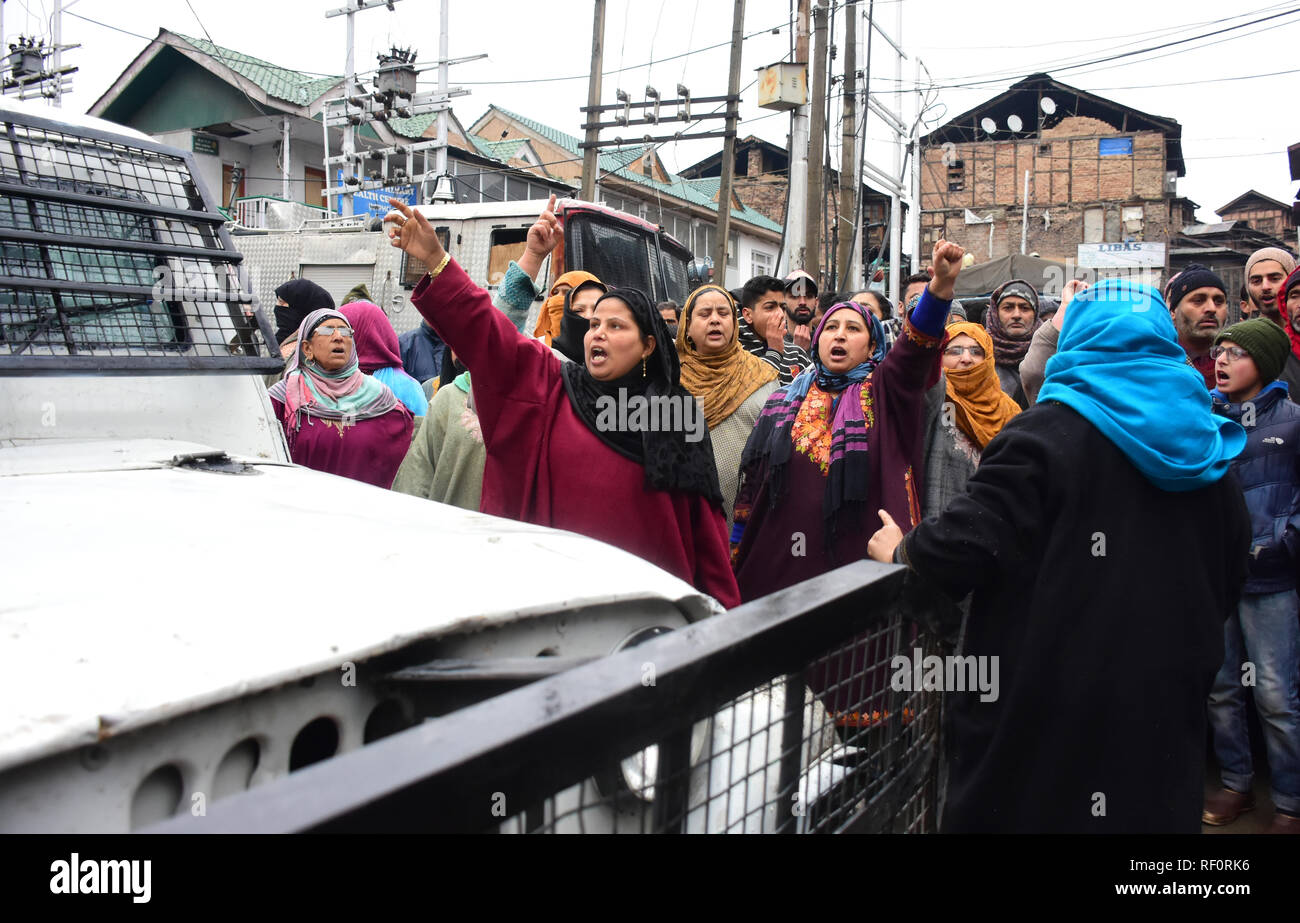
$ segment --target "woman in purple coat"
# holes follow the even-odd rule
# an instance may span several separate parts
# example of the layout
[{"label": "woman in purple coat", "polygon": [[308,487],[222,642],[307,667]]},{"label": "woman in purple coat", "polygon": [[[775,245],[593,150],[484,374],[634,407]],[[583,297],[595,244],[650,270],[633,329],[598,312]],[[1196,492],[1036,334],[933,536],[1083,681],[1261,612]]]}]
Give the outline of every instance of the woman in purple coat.
[{"label": "woman in purple coat", "polygon": [[322,309],[307,315],[299,329],[297,346],[283,378],[268,390],[277,418],[281,420],[294,463],[389,489],[411,442],[413,417],[386,385],[359,369],[353,332],[346,317],[338,310]]},{"label": "woman in purple coat", "polygon": [[[942,336],[964,250],[941,239],[934,247],[935,277],[906,321],[893,347],[886,354],[881,323],[866,307],[850,301],[829,308],[812,338],[813,365],[786,387],[773,393],[744,449],[732,537],[737,580],[743,601],[754,600],[864,557],[883,508],[908,529],[921,521],[925,393],[938,379]],[[810,671],[809,682],[842,728],[870,726],[875,712],[883,710],[885,671],[865,667],[884,656],[883,642],[861,636],[843,653],[821,661]]]}]

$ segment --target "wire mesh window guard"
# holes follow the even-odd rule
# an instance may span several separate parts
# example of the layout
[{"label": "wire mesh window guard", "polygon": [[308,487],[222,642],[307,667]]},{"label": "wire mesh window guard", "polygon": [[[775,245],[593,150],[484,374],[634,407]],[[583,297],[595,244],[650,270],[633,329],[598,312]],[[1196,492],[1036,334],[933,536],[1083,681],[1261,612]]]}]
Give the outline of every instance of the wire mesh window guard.
[{"label": "wire mesh window guard", "polygon": [[[900,596],[903,569],[861,561],[677,631],[653,630],[636,646],[550,674],[451,711],[415,708],[418,724],[306,770],[215,803],[201,820],[179,815],[151,832],[748,832],[931,832],[938,827],[938,774],[942,692],[911,680],[917,655],[948,654],[944,642],[913,619],[935,623],[934,610]],[[383,670],[373,678],[388,696],[431,670],[432,664]],[[489,663],[475,665],[475,674],[504,676]],[[406,688],[413,701],[431,690]]]},{"label": "wire mesh window guard", "polygon": [[281,363],[266,319],[255,309],[240,270],[242,259],[223,226],[224,218],[204,195],[189,154],[150,142],[7,111],[0,116],[0,373],[86,371],[161,372],[176,371],[277,371]]},{"label": "wire mesh window guard", "polygon": [[938,691],[893,691],[891,659],[901,652],[911,661],[913,647],[932,653],[936,642],[895,615],[882,625],[817,658],[798,674],[776,677],[728,703],[711,716],[647,748],[633,752],[585,780],[506,819],[498,828],[501,833],[719,833],[932,832],[936,825],[935,776],[940,707]]}]

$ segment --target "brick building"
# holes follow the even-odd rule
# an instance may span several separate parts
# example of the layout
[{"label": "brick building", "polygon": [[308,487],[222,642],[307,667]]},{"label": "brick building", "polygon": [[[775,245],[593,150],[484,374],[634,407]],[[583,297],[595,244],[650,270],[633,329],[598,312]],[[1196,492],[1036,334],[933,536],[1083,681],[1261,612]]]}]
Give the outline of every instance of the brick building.
[{"label": "brick building", "polygon": [[[784,225],[789,178],[789,153],[787,149],[751,135],[736,141],[733,189],[739,200],[779,224]],[[864,264],[868,264],[878,256],[887,243],[890,200],[888,195],[863,184],[864,207],[861,218],[866,250]],[[827,169],[826,176],[822,267],[824,278],[829,278],[838,241],[836,227],[848,227],[852,222],[840,222],[840,188],[838,171]],[[690,178],[712,178],[721,176],[722,152],[720,151],[680,171],[680,175]],[[850,288],[866,285],[862,280],[837,287]]]},{"label": "brick building", "polygon": [[1297,225],[1292,206],[1251,189],[1217,210],[1216,214],[1225,222],[1244,221],[1257,231],[1285,241],[1293,249],[1297,244]]},{"label": "brick building", "polygon": [[1020,251],[1028,173],[1028,211],[1025,252],[1073,263],[1080,243],[1165,242],[1194,221],[1195,203],[1176,194],[1176,180],[1185,174],[1179,122],[1139,111],[1060,83],[1046,74],[1034,74],[1012,85],[1006,92],[950,120],[921,139],[921,243],[923,253],[941,236],[959,242],[973,252],[978,263]]}]

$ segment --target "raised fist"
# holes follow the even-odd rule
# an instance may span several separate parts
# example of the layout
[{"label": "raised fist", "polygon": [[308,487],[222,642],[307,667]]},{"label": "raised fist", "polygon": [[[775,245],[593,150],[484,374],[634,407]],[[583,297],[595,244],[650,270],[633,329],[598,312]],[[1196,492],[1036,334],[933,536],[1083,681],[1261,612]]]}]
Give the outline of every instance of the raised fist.
[{"label": "raised fist", "polygon": [[954,293],[954,283],[961,270],[965,250],[959,245],[941,239],[935,243],[932,256],[934,272],[929,288],[934,296],[950,301]]}]

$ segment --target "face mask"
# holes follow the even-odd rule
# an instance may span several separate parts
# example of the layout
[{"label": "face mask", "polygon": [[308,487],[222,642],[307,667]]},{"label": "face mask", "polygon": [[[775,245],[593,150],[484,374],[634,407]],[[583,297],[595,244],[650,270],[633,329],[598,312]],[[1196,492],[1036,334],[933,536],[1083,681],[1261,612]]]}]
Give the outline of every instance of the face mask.
[{"label": "face mask", "polygon": [[678,325],[674,323],[667,323],[666,325],[669,332],[672,338],[675,339],[677,335],[677,331]]}]

